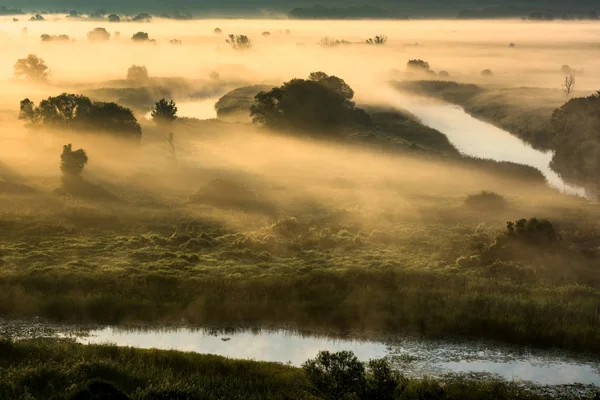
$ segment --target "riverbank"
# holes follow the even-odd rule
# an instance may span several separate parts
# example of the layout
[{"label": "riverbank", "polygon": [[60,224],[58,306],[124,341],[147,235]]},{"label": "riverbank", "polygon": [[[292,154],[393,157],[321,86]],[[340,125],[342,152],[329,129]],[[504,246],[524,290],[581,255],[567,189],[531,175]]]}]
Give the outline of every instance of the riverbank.
[{"label": "riverbank", "polygon": [[[112,391],[115,397],[119,392],[122,399],[202,399],[206,398],[249,399],[328,399],[321,386],[307,374],[304,369],[273,363],[227,359],[222,357],[160,350],[144,350],[103,345],[80,345],[68,340],[28,340],[13,342],[0,340],[0,350],[3,356],[0,360],[0,397],[17,400],[26,399],[77,399],[76,394],[86,391],[101,390],[105,392]],[[438,381],[431,379],[411,379],[399,377],[391,391],[382,381],[372,380],[376,385],[368,390],[372,393],[386,394],[391,399],[413,399],[418,395],[434,396],[440,400],[461,399],[533,399],[557,398],[557,394],[546,396],[536,394],[515,384],[483,379],[469,379],[456,377]],[[558,398],[576,398],[567,394],[559,393]],[[89,383],[98,380],[105,383]]]}]

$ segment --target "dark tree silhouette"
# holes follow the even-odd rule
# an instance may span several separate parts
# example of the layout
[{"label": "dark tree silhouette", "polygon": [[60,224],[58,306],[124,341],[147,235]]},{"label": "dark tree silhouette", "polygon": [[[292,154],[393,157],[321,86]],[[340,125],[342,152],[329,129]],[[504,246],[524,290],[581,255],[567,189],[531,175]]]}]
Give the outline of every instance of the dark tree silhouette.
[{"label": "dark tree silhouette", "polygon": [[481,76],[486,77],[492,77],[494,75],[492,71],[489,69],[485,69],[480,72]]},{"label": "dark tree silhouette", "polygon": [[39,14],[36,14],[30,18],[30,21],[45,21],[45,18]]},{"label": "dark tree silhouette", "polygon": [[141,42],[150,41],[148,33],[144,32],[137,32],[132,36],[132,40],[137,42]]},{"label": "dark tree silhouette", "polygon": [[407,62],[407,70],[411,72],[428,72],[430,71],[430,67],[429,63],[423,60],[419,59],[412,59]]},{"label": "dark tree silhouette", "polygon": [[114,134],[120,137],[137,139],[141,138],[141,128],[131,111],[115,103],[93,102],[86,96],[64,93],[55,97],[50,97],[40,102],[37,107],[29,99],[21,100],[20,119],[25,120],[30,128],[37,128],[71,130],[79,132],[87,132],[102,131]]},{"label": "dark tree silhouette", "polygon": [[73,40],[69,37],[70,36],[64,34],[60,35],[56,35],[42,34],[41,37],[41,41],[44,42],[69,42]]},{"label": "dark tree silhouette", "polygon": [[567,99],[570,97],[571,93],[575,90],[576,84],[575,76],[571,73],[570,75],[564,78],[564,82],[562,86],[564,92],[565,92]]},{"label": "dark tree silhouette", "polygon": [[145,66],[141,66],[133,65],[128,70],[127,75],[127,79],[129,80],[133,80],[140,81],[147,80],[149,77],[147,68]]},{"label": "dark tree silhouette", "polygon": [[226,41],[233,49],[238,50],[247,50],[251,48],[252,46],[252,41],[245,35],[236,35],[230,34],[228,39]]},{"label": "dark tree silhouette", "polygon": [[132,20],[132,21],[137,22],[150,22],[152,18],[152,16],[147,13],[143,13],[136,15]]},{"label": "dark tree silhouette", "polygon": [[169,101],[163,98],[156,102],[153,109],[151,113],[152,118],[155,123],[162,126],[168,126],[172,124],[177,118],[177,110],[176,103],[172,100]]},{"label": "dark tree silhouette", "polygon": [[19,79],[25,79],[33,81],[48,81],[50,74],[49,70],[44,61],[44,60],[35,55],[31,54],[26,58],[17,60],[16,64],[14,66],[14,75]]},{"label": "dark tree silhouette", "polygon": [[88,157],[86,153],[83,149],[79,149],[74,151],[72,149],[72,145],[68,144],[63,146],[63,151],[61,155],[61,160],[60,169],[66,176],[75,177],[79,176],[83,170],[88,161]]},{"label": "dark tree silhouette", "polygon": [[351,100],[354,94],[353,90],[340,78],[328,75],[322,72],[316,72],[311,74],[308,80],[300,79],[293,79],[280,87],[274,88],[268,92],[261,92],[256,95],[254,103],[251,107],[251,114],[254,122],[268,128],[276,129],[293,130],[314,135],[330,134],[334,131],[338,131],[345,126],[370,124],[370,118],[363,110],[357,109]]},{"label": "dark tree silhouette", "polygon": [[[156,102],[151,113],[154,122],[158,125],[166,129],[170,129],[171,125],[177,118],[177,111],[176,103],[172,100],[168,101],[163,98]],[[171,130],[166,136],[166,140],[169,147],[172,159],[176,160],[176,155],[174,139],[174,135]]]},{"label": "dark tree silhouette", "polygon": [[110,34],[105,28],[99,27],[98,27],[89,32],[88,32],[87,36],[90,41],[104,41],[109,40],[111,35]]},{"label": "dark tree silhouette", "polygon": [[361,398],[362,392],[366,386],[365,367],[351,351],[343,351],[335,353],[331,353],[328,351],[320,351],[315,359],[311,359],[303,363],[302,367],[320,398],[321,397],[328,400],[335,400],[355,398]]},{"label": "dark tree silhouette", "polygon": [[370,38],[366,40],[366,43],[369,44],[373,44],[382,45],[386,43],[387,41],[387,36],[383,35],[378,35],[373,38]]},{"label": "dark tree silhouette", "polygon": [[110,14],[108,17],[108,21],[112,23],[117,23],[121,21],[121,19],[118,15],[114,14]]}]

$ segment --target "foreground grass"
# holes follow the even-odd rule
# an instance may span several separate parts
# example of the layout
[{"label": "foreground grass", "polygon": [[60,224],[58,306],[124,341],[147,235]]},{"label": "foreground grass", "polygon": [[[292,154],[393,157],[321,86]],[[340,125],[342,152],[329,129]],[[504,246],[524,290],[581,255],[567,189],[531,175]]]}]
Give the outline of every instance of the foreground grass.
[{"label": "foreground grass", "polygon": [[[233,360],[217,356],[158,350],[144,350],[103,345],[80,345],[65,340],[29,340],[20,342],[0,341],[0,399],[69,399],[91,380],[101,380],[110,382],[125,394],[134,399],[320,399],[328,398],[314,386],[302,369],[275,363]],[[425,398],[438,399],[542,399],[513,385],[494,381],[478,381],[455,379],[441,383],[431,380],[413,380],[403,379],[392,397],[376,397],[372,398],[407,399]]]}]

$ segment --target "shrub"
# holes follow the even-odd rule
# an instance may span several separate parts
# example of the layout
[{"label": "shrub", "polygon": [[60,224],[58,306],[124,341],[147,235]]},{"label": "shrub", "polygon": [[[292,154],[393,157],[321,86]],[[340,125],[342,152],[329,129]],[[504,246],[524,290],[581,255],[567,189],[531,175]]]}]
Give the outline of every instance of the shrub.
[{"label": "shrub", "polygon": [[60,167],[62,172],[66,175],[75,177],[80,175],[88,161],[88,158],[86,153],[83,149],[79,149],[74,151],[72,149],[72,144],[67,145],[63,146],[63,151],[61,155],[61,162]]},{"label": "shrub", "polygon": [[151,40],[149,37],[148,33],[139,31],[132,36],[132,40],[136,42],[154,42],[154,40]]},{"label": "shrub", "polygon": [[337,39],[328,37],[325,37],[321,39],[319,44],[324,47],[336,47],[340,45],[347,45],[351,44],[350,42],[342,39],[342,40]]},{"label": "shrub", "polygon": [[534,245],[545,245],[553,243],[558,239],[558,235],[551,222],[546,219],[531,218],[529,219],[523,219],[513,222],[507,222],[507,227],[504,233],[507,238]]},{"label": "shrub", "polygon": [[351,351],[343,351],[335,353],[331,353],[328,351],[320,351],[315,359],[311,359],[305,362],[302,366],[317,395],[329,400],[336,400],[354,397],[359,398],[365,386],[365,367]]},{"label": "shrub", "polygon": [[507,203],[503,196],[493,192],[481,191],[480,193],[468,195],[464,202],[466,206],[475,210],[480,211],[496,211],[501,210],[506,208]]},{"label": "shrub", "polygon": [[374,38],[370,38],[366,40],[366,43],[369,44],[383,45],[384,44],[387,42],[387,36],[383,35],[376,35]]},{"label": "shrub", "polygon": [[226,41],[233,49],[238,50],[247,50],[251,48],[252,46],[252,41],[245,35],[236,35],[230,34],[228,39]]}]

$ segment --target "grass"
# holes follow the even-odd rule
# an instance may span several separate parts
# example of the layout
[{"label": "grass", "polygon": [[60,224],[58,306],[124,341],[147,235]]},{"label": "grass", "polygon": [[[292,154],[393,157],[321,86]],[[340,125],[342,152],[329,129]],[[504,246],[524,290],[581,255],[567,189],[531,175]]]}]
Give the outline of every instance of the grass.
[{"label": "grass", "polygon": [[[337,397],[326,397],[327,393],[321,392],[302,369],[274,363],[226,359],[218,356],[158,350],[144,350],[106,345],[79,345],[67,340],[0,341],[0,349],[2,356],[0,360],[0,398],[19,400],[42,399],[75,399],[90,397],[74,397],[81,389],[102,386],[106,388],[107,384],[98,384],[97,380],[111,383],[112,389],[137,400],[174,399],[328,399]],[[537,395],[511,384],[494,381],[455,378],[442,381],[409,379],[401,378],[400,383],[394,392],[386,391],[389,397],[371,397],[404,400],[419,398],[433,398],[442,400],[465,399],[544,399],[542,395]],[[383,381],[378,384],[383,386],[388,382]]]}]

